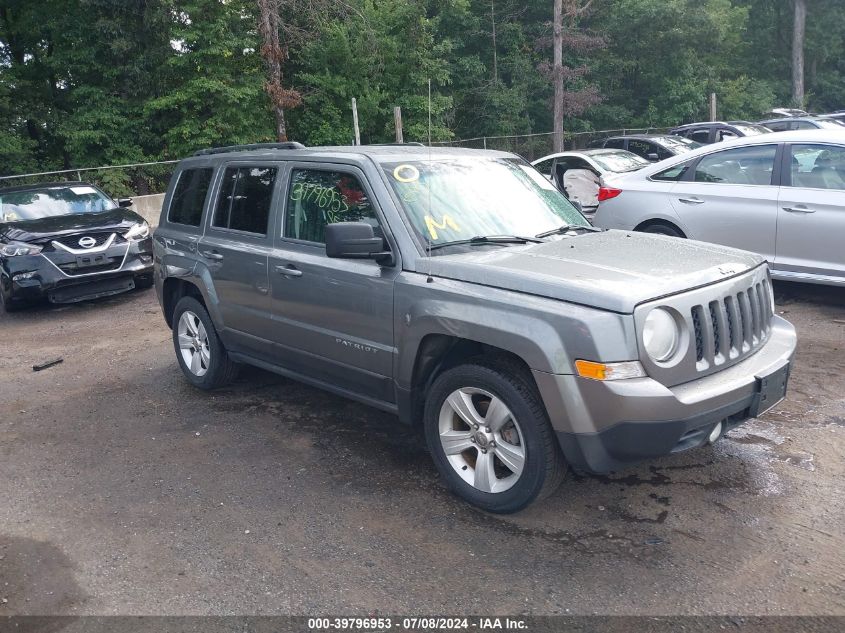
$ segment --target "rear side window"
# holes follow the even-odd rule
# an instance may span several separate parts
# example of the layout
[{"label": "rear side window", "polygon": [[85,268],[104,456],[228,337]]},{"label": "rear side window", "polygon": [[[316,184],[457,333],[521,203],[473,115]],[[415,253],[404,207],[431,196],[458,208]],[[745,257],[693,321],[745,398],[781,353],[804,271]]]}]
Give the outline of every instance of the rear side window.
[{"label": "rear side window", "polygon": [[222,184],[215,211],[213,222],[213,227],[234,230],[263,235],[267,235],[273,192],[277,169],[270,167],[230,167],[225,170]]},{"label": "rear side window", "polygon": [[605,143],[604,147],[609,148],[624,149],[624,139],[610,139]]},{"label": "rear side window", "polygon": [[693,161],[688,162],[676,165],[656,174],[651,176],[651,180],[674,182],[680,181],[687,172]]},{"label": "rear side window", "polygon": [[332,223],[343,222],[369,222],[376,230],[376,235],[380,235],[375,211],[370,200],[358,179],[352,174],[334,171],[296,169],[292,172],[287,204],[284,237],[320,243],[324,243],[325,226]]},{"label": "rear side window", "polygon": [[695,130],[687,134],[690,139],[702,143],[708,143],[710,133],[709,129],[698,129],[700,130]]},{"label": "rear side window", "polygon": [[213,170],[210,168],[184,169],[180,174],[171,201],[168,214],[168,222],[191,226],[200,226],[204,204],[211,181]]}]

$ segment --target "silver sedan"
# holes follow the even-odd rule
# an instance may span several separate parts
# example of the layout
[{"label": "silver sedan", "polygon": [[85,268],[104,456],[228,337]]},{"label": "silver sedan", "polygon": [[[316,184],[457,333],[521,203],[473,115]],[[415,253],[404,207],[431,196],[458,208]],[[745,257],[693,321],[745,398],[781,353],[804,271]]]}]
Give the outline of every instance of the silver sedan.
[{"label": "silver sedan", "polygon": [[845,286],[845,133],[844,129],[784,132],[744,138],[709,146],[655,164],[633,173],[605,178],[599,197],[601,201],[592,222],[599,227],[643,231],[716,243],[760,253],[768,259],[774,278]]}]

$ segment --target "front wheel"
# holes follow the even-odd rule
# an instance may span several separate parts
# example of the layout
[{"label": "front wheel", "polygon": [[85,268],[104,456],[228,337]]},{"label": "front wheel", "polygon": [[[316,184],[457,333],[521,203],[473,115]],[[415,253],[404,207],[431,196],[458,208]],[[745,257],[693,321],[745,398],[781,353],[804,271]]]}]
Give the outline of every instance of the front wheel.
[{"label": "front wheel", "polygon": [[209,315],[203,304],[193,297],[182,297],[175,307],[172,321],[173,325],[172,330],[174,346],[179,364],[186,378],[194,385],[205,390],[209,390],[224,386],[234,380],[238,367],[229,357],[225,348],[219,338]]},{"label": "front wheel", "polygon": [[425,406],[424,420],[426,440],[438,470],[452,490],[467,501],[483,509],[498,513],[512,513],[524,508],[536,499],[554,491],[563,479],[566,467],[543,405],[535,389],[516,367],[505,363],[499,364],[481,362],[448,369],[433,382]]},{"label": "front wheel", "polygon": [[685,235],[676,227],[670,223],[662,222],[655,222],[639,229],[641,232],[663,235],[679,238],[685,238]]}]

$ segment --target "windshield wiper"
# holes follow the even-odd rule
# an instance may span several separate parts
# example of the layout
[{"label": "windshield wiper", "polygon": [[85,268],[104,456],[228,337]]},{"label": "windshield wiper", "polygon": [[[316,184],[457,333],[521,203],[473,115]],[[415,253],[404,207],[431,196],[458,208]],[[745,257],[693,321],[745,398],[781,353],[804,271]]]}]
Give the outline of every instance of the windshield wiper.
[{"label": "windshield wiper", "polygon": [[531,237],[507,235],[493,235],[489,236],[476,236],[468,239],[458,240],[432,245],[428,250],[436,250],[447,246],[485,244],[501,244],[524,243],[538,243],[542,241],[539,237]]},{"label": "windshield wiper", "polygon": [[600,228],[592,226],[563,224],[564,225],[548,231],[543,232],[535,236],[537,238],[543,238],[558,234],[562,234],[570,231],[579,230],[583,230],[591,232],[600,232],[604,230]]}]

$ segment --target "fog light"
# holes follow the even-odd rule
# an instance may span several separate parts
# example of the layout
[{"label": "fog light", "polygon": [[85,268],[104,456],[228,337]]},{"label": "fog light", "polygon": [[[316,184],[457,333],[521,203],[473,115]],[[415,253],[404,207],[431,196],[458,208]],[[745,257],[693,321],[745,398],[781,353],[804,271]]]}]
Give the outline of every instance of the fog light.
[{"label": "fog light", "polygon": [[719,422],[712,430],[708,437],[708,443],[711,444],[715,443],[720,437],[722,433],[724,425],[724,422]]},{"label": "fog light", "polygon": [[21,280],[30,279],[36,276],[36,272],[32,271],[33,272],[24,272],[15,274],[13,277],[14,280]]}]

